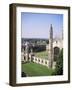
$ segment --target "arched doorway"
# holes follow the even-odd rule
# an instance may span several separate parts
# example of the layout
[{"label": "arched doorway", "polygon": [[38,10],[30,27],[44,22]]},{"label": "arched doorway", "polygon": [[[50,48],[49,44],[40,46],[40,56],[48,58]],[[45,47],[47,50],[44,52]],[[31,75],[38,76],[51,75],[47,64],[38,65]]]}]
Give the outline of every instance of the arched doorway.
[{"label": "arched doorway", "polygon": [[54,61],[56,61],[57,60],[59,55],[60,49],[59,47],[54,47]]}]

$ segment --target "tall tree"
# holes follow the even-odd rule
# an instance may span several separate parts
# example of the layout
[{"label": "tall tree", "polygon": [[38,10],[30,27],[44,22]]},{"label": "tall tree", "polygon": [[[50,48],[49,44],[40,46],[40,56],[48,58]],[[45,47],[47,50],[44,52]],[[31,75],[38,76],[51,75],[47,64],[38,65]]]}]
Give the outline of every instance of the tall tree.
[{"label": "tall tree", "polygon": [[53,71],[53,75],[62,75],[63,73],[63,48],[60,52],[58,59],[56,63],[56,68],[54,72]]}]

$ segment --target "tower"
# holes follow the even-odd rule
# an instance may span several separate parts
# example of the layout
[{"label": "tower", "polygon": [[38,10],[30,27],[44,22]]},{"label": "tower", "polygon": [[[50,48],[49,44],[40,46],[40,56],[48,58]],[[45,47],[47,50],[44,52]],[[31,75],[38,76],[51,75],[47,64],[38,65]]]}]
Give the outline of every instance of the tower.
[{"label": "tower", "polygon": [[29,43],[27,41],[25,45],[26,45],[25,51],[26,57],[26,61],[30,60],[29,59]]},{"label": "tower", "polygon": [[53,66],[54,55],[52,54],[54,54],[53,47],[53,28],[51,23],[49,34],[49,43],[48,54],[49,64],[49,68],[52,68]]}]

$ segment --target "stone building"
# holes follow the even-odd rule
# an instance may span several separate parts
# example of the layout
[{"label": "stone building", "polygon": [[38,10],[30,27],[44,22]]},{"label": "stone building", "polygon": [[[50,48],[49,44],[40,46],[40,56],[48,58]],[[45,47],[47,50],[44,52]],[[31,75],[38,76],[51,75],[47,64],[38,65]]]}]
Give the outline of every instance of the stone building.
[{"label": "stone building", "polygon": [[63,48],[63,35],[62,38],[55,38],[54,40],[53,35],[53,28],[51,23],[49,34],[49,44],[46,45],[46,50],[48,51],[48,55],[49,65],[50,68],[54,68],[55,66],[55,64],[61,49]]},{"label": "stone building", "polygon": [[[55,38],[54,40],[53,35],[54,31],[53,33],[53,27],[51,23],[49,33],[49,42],[46,46],[46,50],[48,51],[48,59],[46,59],[48,60],[37,57],[35,57],[33,50],[33,49],[30,44],[29,42],[26,42],[23,48],[25,47],[25,48],[22,54],[21,59],[22,57],[22,62],[33,62],[47,66],[49,68],[55,69],[56,61],[57,59],[58,61],[58,58],[60,51],[63,47],[63,36],[61,39]],[[30,52],[29,50],[30,48]]]},{"label": "stone building", "polygon": [[48,52],[48,57],[49,63],[49,67],[52,68],[53,64],[54,57],[53,44],[53,28],[51,23],[49,34],[49,39]]}]

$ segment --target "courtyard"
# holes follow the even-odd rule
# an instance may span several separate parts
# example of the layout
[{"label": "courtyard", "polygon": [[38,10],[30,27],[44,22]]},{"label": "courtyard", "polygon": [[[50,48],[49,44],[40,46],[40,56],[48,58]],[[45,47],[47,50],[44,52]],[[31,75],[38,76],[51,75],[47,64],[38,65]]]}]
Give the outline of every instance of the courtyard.
[{"label": "courtyard", "polygon": [[48,61],[48,53],[45,49],[45,51],[37,52],[36,51],[35,56],[43,59],[47,59]]},{"label": "courtyard", "polygon": [[22,63],[22,72],[23,72],[27,75],[25,76],[31,76],[29,77],[34,76],[48,76],[52,75],[52,74],[54,70],[53,69],[49,69],[45,66],[35,63],[31,62],[27,63],[23,63],[25,64]]}]

